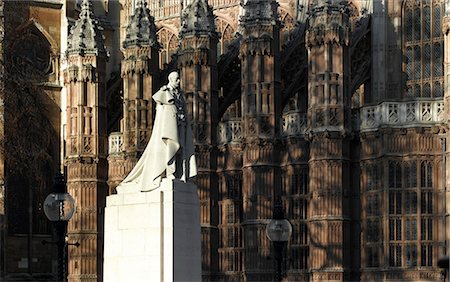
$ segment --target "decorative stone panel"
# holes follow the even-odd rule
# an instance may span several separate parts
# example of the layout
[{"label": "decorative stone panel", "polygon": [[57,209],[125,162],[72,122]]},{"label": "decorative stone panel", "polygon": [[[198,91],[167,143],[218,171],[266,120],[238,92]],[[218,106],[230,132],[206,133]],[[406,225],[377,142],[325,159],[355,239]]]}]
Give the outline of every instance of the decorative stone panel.
[{"label": "decorative stone panel", "polygon": [[385,125],[396,127],[410,127],[420,125],[430,125],[443,122],[444,118],[444,104],[443,100],[419,100],[421,101],[403,102],[384,102],[374,106],[362,107],[360,116],[361,122],[360,126],[361,132],[375,130],[379,127]]},{"label": "decorative stone panel", "polygon": [[123,134],[120,132],[114,132],[110,134],[108,140],[109,147],[108,151],[110,155],[113,154],[121,153],[124,151],[123,144]]}]

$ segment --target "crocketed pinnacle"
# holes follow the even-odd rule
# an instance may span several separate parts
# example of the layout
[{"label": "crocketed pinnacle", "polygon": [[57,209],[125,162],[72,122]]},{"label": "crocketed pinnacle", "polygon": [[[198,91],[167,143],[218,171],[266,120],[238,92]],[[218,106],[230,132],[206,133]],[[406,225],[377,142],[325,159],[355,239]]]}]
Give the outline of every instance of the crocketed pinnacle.
[{"label": "crocketed pinnacle", "polygon": [[243,28],[248,25],[271,24],[278,24],[278,14],[277,9],[279,5],[275,0],[248,0],[244,1],[243,8],[244,12],[240,19],[240,24]]},{"label": "crocketed pinnacle", "polygon": [[183,10],[181,18],[182,22],[182,26],[180,32],[180,38],[191,35],[203,35],[218,36],[215,27],[215,22],[212,7],[208,5],[207,0],[194,0]]},{"label": "crocketed pinnacle", "polygon": [[157,41],[156,28],[154,21],[154,17],[151,16],[146,1],[141,0],[137,0],[136,3],[134,13],[131,17],[126,31],[126,38],[123,43],[123,47],[126,48],[132,46],[149,46],[159,48],[159,46]]},{"label": "crocketed pinnacle", "polygon": [[81,7],[81,11],[79,17],[71,29],[70,34],[68,38],[68,42],[67,55],[71,55],[76,54],[81,55],[90,54],[101,55],[106,56],[107,53],[105,48],[104,43],[103,37],[101,33],[102,28],[99,26],[98,22],[94,17],[93,9],[92,8],[92,4],[90,0],[83,0]]}]

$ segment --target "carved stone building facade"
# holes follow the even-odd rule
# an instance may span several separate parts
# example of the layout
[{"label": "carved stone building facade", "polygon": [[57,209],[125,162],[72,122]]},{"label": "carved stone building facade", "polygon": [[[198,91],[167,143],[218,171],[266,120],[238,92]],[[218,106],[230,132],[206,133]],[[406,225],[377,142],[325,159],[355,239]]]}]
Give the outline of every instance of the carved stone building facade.
[{"label": "carved stone building facade", "polygon": [[164,83],[170,70],[179,70],[191,117],[199,171],[196,179],[201,207],[203,276],[205,280],[272,281],[271,245],[264,232],[276,202],[281,202],[294,230],[285,252],[284,268],[286,281],[359,280],[363,281],[416,280],[440,280],[442,274],[436,265],[439,257],[447,252],[449,202],[447,189],[450,179],[448,124],[450,120],[450,36],[450,5],[443,0],[245,0],[162,0],[158,1],[142,0],[37,0],[33,1],[0,1],[2,74],[1,133],[2,137],[0,203],[0,277],[6,281],[28,277],[44,280],[55,274],[56,256],[54,246],[41,244],[42,239],[52,240],[52,231],[42,212],[42,201],[51,190],[51,178],[58,169],[65,173],[68,190],[75,198],[79,209],[69,224],[68,243],[80,242],[80,247],[68,246],[68,281],[102,281],[103,212],[105,200],[136,163],[150,136],[155,111],[151,96]]}]

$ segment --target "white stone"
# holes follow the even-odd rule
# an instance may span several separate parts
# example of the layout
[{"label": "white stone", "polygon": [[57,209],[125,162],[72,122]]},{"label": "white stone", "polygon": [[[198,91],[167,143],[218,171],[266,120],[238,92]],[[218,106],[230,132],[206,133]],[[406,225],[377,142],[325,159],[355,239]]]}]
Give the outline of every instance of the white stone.
[{"label": "white stone", "polygon": [[132,193],[124,193],[108,196],[105,217],[104,266],[104,282],[110,282],[178,281],[201,281],[201,256],[200,209],[196,186],[190,183],[185,183],[175,180],[163,179],[160,187],[150,192],[141,192],[136,190]]},{"label": "white stone", "polygon": [[182,180],[184,181],[197,175],[197,170],[195,156],[195,149],[193,141],[192,129],[187,112],[184,94],[179,88],[180,84],[179,74],[176,72],[171,72],[168,77],[169,83],[152,95],[152,99],[156,102],[156,114],[151,136],[149,141],[141,157],[135,166],[131,171],[116,188],[119,194],[124,193],[128,190],[150,191],[159,187],[162,178],[169,178]]}]

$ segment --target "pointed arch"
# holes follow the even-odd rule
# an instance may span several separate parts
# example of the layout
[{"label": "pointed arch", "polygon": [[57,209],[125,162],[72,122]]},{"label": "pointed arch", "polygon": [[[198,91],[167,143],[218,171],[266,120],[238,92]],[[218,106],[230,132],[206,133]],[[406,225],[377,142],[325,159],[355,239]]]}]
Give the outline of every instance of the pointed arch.
[{"label": "pointed arch", "polygon": [[279,12],[280,18],[283,25],[282,29],[280,31],[280,46],[282,46],[288,42],[291,38],[292,31],[294,30],[296,21],[295,21],[293,16],[286,10],[285,9],[280,7]]},{"label": "pointed arch", "polygon": [[11,40],[8,48],[11,55],[8,59],[12,70],[24,79],[28,81],[36,81],[43,82],[45,81],[54,82],[58,81],[59,75],[59,45],[56,41],[43,26],[38,23],[35,19],[32,18],[15,29],[15,36]]},{"label": "pointed arch", "polygon": [[16,29],[18,35],[22,34],[31,33],[40,34],[47,42],[50,46],[53,53],[57,53],[59,49],[59,45],[55,40],[43,26],[33,18],[29,19],[29,20],[18,27]]},{"label": "pointed arch", "polygon": [[356,26],[357,23],[360,18],[360,12],[359,5],[356,4],[355,1],[348,1],[347,7],[349,19],[351,30],[355,30]]},{"label": "pointed arch", "polygon": [[230,23],[225,19],[221,17],[216,17],[215,23],[216,27],[216,29],[221,35],[221,37],[218,43],[218,56],[227,52],[227,48],[232,40],[233,40],[235,34],[235,30],[232,25],[231,23]]},{"label": "pointed arch", "polygon": [[178,34],[166,26],[162,26],[157,32],[157,34],[158,40],[161,46],[160,55],[160,66],[162,67],[165,65],[169,64],[172,59],[172,55],[173,55],[177,52],[179,43],[177,35]]}]

